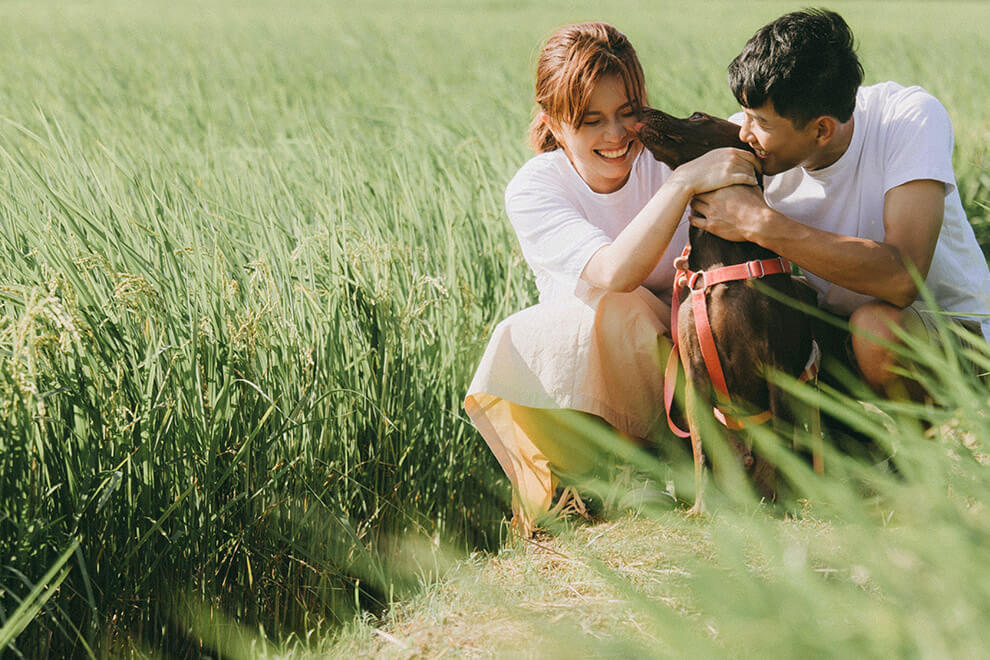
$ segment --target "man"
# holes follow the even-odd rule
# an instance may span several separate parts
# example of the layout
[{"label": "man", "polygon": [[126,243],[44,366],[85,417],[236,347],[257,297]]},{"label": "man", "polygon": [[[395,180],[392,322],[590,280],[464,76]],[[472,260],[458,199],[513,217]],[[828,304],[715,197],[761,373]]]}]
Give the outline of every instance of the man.
[{"label": "man", "polygon": [[906,88],[891,82],[861,88],[863,71],[854,50],[852,32],[838,13],[822,10],[806,10],[785,15],[760,29],[729,66],[729,83],[744,112],[731,118],[741,124],[740,138],[755,150],[765,175],[765,195],[753,187],[734,186],[695,198],[693,223],[727,239],[754,241],[793,261],[805,272],[822,308],[850,318],[852,355],[866,383],[881,393],[894,384],[895,353],[870,337],[895,340],[893,325],[934,338],[935,321],[919,299],[913,270],[924,278],[940,309],[971,329],[990,339],[990,318],[978,316],[990,311],[990,271],[961,205],[951,162],[953,135],[950,119],[939,101],[917,86]]}]

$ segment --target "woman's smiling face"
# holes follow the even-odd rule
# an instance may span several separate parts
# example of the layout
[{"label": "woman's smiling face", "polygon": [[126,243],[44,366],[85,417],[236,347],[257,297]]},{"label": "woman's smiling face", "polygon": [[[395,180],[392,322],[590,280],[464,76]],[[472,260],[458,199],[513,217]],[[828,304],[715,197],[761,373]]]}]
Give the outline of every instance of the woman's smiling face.
[{"label": "woman's smiling face", "polygon": [[600,193],[614,192],[622,187],[628,179],[633,162],[643,148],[633,128],[638,119],[635,109],[629,99],[622,78],[617,75],[608,75],[599,80],[591,95],[586,112],[577,126],[553,123],[553,132],[578,173],[593,191]]}]

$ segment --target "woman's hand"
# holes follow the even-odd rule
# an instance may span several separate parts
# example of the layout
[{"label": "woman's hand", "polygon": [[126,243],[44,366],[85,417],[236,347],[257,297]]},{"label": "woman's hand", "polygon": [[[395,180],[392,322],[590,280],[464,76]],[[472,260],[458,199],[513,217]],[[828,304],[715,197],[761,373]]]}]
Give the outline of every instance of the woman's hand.
[{"label": "woman's hand", "polygon": [[692,196],[736,184],[754,186],[758,185],[757,174],[761,170],[758,158],[748,151],[727,147],[712,150],[693,160],[681,165],[674,171],[671,181],[686,188]]}]

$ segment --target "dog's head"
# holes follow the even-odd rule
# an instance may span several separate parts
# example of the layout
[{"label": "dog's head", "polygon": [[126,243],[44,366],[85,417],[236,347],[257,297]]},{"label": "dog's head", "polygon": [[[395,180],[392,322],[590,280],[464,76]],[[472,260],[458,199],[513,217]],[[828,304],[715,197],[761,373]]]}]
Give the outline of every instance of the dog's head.
[{"label": "dog's head", "polygon": [[750,150],[748,146],[739,139],[739,126],[729,121],[698,112],[685,119],[677,118],[655,109],[644,107],[641,112],[640,121],[637,125],[639,138],[656,159],[667,164],[672,168],[698,157],[715,148],[728,147]]}]

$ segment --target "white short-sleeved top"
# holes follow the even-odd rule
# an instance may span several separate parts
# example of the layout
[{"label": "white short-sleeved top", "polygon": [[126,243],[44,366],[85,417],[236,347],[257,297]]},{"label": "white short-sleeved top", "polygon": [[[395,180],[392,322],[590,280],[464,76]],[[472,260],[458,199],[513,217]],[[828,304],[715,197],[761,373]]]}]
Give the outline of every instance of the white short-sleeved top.
[{"label": "white short-sleeved top", "polygon": [[[622,188],[612,193],[598,193],[592,190],[577,172],[562,149],[536,155],[522,166],[507,186],[505,197],[507,213],[518,238],[525,259],[534,272],[540,303],[566,297],[586,297],[592,289],[580,277],[591,256],[602,247],[611,243],[642,209],[672,172],[668,166],[656,160],[645,148],[635,160],[628,180]],[[685,212],[669,246],[643,285],[668,300],[674,274],[673,260],[679,255],[687,241],[688,220]]]},{"label": "white short-sleeved top", "polygon": [[[926,282],[941,310],[963,317],[990,312],[990,271],[961,204],[952,165],[953,131],[949,115],[937,99],[919,87],[904,87],[892,81],[859,88],[854,115],[854,132],[848,149],[833,165],[812,172],[799,167],[764,179],[767,204],[790,218],[827,231],[882,242],[884,238],[884,195],[892,188],[914,180],[930,179],[945,183],[945,208],[943,222]],[[832,311],[847,315],[872,298],[830,283],[812,272],[806,272],[810,282],[819,292],[819,304]],[[982,319],[984,336],[990,337],[990,319]],[[730,119],[741,124],[741,112]]]}]

